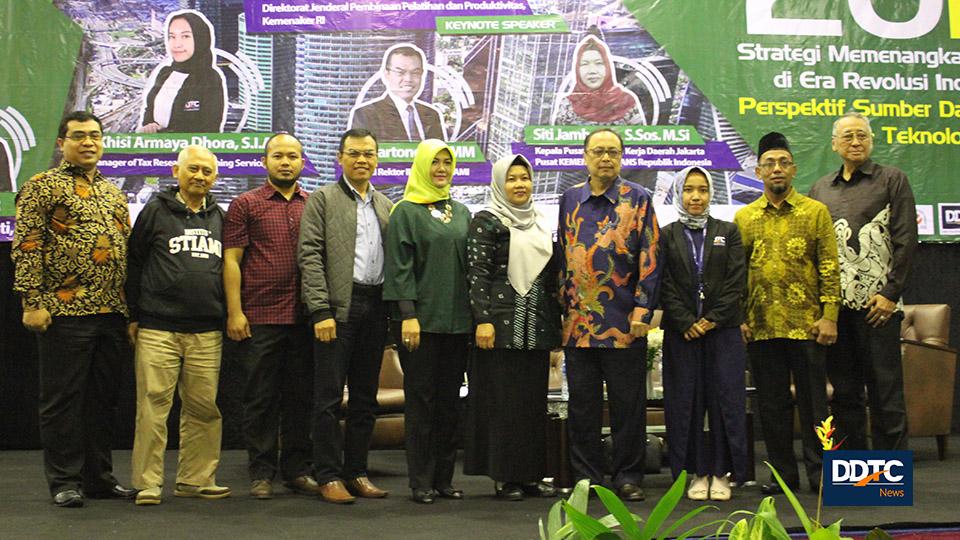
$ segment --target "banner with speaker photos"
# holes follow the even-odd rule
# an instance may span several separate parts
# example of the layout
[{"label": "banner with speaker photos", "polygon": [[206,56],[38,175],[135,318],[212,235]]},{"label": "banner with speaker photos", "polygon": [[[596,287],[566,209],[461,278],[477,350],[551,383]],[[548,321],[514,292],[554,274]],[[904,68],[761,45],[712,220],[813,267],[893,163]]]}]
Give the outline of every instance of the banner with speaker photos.
[{"label": "banner with speaker photos", "polygon": [[673,219],[668,185],[675,171],[694,164],[710,170],[714,184],[713,213],[725,218],[760,195],[763,186],[756,173],[756,142],[766,131],[782,131],[790,139],[799,171],[794,185],[803,193],[818,177],[840,169],[840,160],[831,148],[831,123],[846,111],[858,111],[872,118],[874,159],[906,171],[918,201],[918,221],[922,240],[960,240],[960,183],[953,180],[960,142],[960,2],[952,0],[850,0],[812,4],[790,0],[738,0],[730,3],[689,0],[385,0],[58,0],[11,3],[0,22],[5,57],[18,60],[0,65],[0,238],[10,238],[16,188],[57,161],[56,129],[63,111],[86,109],[103,118],[105,133],[101,171],[126,191],[133,213],[161,187],[172,184],[170,169],[180,148],[200,143],[218,154],[220,178],[213,191],[222,203],[263,182],[262,152],[267,137],[284,130],[301,139],[307,159],[302,181],[308,190],[337,179],[336,153],[340,135],[349,128],[370,128],[380,139],[379,167],[373,183],[395,200],[401,194],[417,143],[424,138],[446,139],[458,157],[453,196],[473,206],[482,205],[492,162],[509,152],[524,154],[535,167],[535,199],[546,208],[554,208],[560,192],[586,179],[582,148],[584,136],[601,125],[617,130],[624,140],[623,176],[650,189],[664,222]]}]

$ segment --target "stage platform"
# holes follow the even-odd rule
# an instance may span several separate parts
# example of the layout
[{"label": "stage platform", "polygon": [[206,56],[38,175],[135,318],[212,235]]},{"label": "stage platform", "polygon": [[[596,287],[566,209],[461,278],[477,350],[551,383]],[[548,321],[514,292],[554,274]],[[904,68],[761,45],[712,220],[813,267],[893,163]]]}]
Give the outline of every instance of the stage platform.
[{"label": "stage platform", "polygon": [[[223,453],[218,482],[234,489],[232,498],[212,501],[175,498],[168,484],[162,505],[138,508],[131,501],[87,500],[84,509],[65,509],[52,506],[43,478],[40,451],[0,451],[0,539],[191,538],[234,540],[252,538],[368,539],[538,539],[537,518],[544,517],[555,500],[530,498],[522,502],[505,502],[493,497],[493,482],[483,477],[465,477],[458,473],[454,483],[468,495],[464,501],[439,500],[429,507],[410,502],[403,451],[372,451],[370,456],[371,478],[392,494],[384,500],[359,500],[355,505],[335,506],[278,488],[274,500],[252,500],[247,494],[246,452],[231,450]],[[950,439],[947,461],[937,461],[934,438],[910,440],[915,454],[915,498],[913,507],[867,507],[825,508],[823,518],[826,523],[844,517],[844,532],[885,524],[947,524],[960,522],[960,435]],[[754,510],[762,497],[758,486],[736,489],[732,501],[715,504],[720,508],[700,514],[697,523],[714,520],[740,509]],[[634,512],[645,517],[671,482],[665,467],[660,474],[649,475],[643,484],[649,500],[629,505]],[[129,485],[130,451],[115,451],[114,460],[117,478]],[[785,497],[777,496],[777,510],[786,526],[800,526]],[[816,496],[805,489],[799,495],[808,512],[814,512]],[[167,480],[172,483],[176,452],[167,452]],[[684,499],[674,514],[675,518],[698,505]],[[603,511],[599,501],[591,501],[591,514]],[[769,477],[761,465],[756,468],[759,481]],[[763,443],[757,445],[758,464],[764,459]]]}]

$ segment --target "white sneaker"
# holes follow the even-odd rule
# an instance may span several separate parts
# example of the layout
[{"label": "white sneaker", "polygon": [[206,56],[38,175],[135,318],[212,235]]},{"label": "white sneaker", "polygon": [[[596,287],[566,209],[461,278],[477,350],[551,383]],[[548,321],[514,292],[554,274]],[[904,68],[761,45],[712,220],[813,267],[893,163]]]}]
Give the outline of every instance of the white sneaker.
[{"label": "white sneaker", "polygon": [[156,505],[161,503],[162,495],[162,487],[158,486],[140,490],[135,497],[135,505]]},{"label": "white sneaker", "polygon": [[715,476],[711,478],[711,483],[709,493],[711,500],[718,501],[726,501],[730,499],[732,493],[728,476],[718,477]]},{"label": "white sneaker", "polygon": [[687,491],[687,497],[692,500],[704,501],[708,499],[709,485],[709,476],[698,476],[693,480],[692,480]]}]

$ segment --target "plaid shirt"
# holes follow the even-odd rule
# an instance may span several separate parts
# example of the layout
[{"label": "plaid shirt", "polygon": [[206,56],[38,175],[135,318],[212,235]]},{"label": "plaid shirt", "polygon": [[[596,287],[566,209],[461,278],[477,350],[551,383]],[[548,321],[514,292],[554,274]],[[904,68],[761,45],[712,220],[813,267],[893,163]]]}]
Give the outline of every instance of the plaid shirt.
[{"label": "plaid shirt", "polygon": [[224,225],[223,240],[224,248],[245,248],[241,269],[242,276],[241,295],[242,309],[250,324],[294,324],[304,319],[305,313],[300,298],[300,278],[296,258],[300,221],[308,193],[298,185],[291,200],[286,200],[271,184],[267,183],[261,187],[247,192],[239,196],[230,204]]}]

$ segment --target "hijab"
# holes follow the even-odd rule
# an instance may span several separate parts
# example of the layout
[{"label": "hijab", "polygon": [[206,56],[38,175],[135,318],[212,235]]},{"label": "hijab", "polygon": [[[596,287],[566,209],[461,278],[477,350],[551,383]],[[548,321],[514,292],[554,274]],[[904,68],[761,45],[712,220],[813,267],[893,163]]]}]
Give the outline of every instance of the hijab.
[{"label": "hijab", "polygon": [[[698,166],[692,166],[684,169],[675,175],[672,188],[673,200],[674,207],[678,213],[678,220],[685,226],[691,229],[703,229],[706,225],[710,208],[709,203],[713,196],[713,190],[712,179],[708,171]],[[707,203],[702,214],[698,215],[692,215],[683,207],[683,190],[687,177],[694,171],[699,172],[705,176],[709,190]]]},{"label": "hijab", "polygon": [[[625,116],[629,110],[638,104],[636,96],[614,80],[615,70],[606,46],[594,36],[589,36],[578,45],[575,55],[574,67],[577,82],[573,90],[567,97],[571,104],[573,111],[580,117],[586,120],[599,123],[612,122],[619,120]],[[583,54],[590,49],[599,52],[604,64],[606,73],[600,87],[596,89],[591,89],[580,79],[579,68]]]},{"label": "hijab", "polygon": [[213,53],[213,32],[207,21],[194,12],[188,11],[172,15],[167,25],[167,33],[172,22],[177,19],[183,19],[190,25],[194,42],[194,53],[190,58],[183,62],[172,61],[172,55],[170,55],[172,62],[171,67],[176,71],[187,73],[192,73],[212,68],[214,64]]},{"label": "hijab", "polygon": [[450,198],[450,182],[442,188],[436,187],[431,180],[430,169],[434,158],[443,150],[447,150],[452,157],[451,170],[456,168],[456,157],[452,149],[444,142],[438,139],[426,139],[419,143],[415,153],[413,162],[402,199],[408,201],[419,204],[429,204]]},{"label": "hijab", "polygon": [[500,219],[502,223],[508,227],[510,234],[508,262],[508,277],[511,285],[520,296],[528,293],[537,277],[548,263],[553,254],[552,233],[544,215],[533,204],[532,197],[522,206],[516,206],[508,201],[505,191],[505,184],[509,169],[516,164],[527,169],[532,178],[532,167],[528,160],[520,154],[506,156],[495,162],[492,168],[492,178],[487,196],[487,211]]}]

